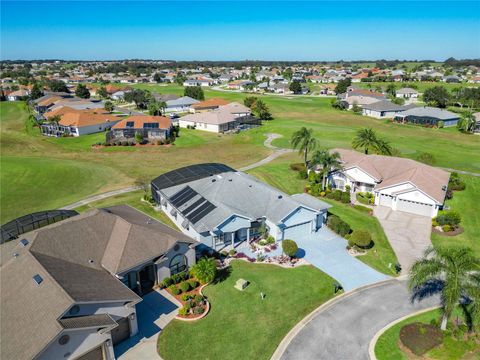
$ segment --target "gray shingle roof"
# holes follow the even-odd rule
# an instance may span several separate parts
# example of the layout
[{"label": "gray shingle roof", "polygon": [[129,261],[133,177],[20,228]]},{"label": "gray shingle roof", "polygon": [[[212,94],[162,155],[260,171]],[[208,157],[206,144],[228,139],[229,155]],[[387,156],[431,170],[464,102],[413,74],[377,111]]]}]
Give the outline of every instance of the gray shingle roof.
[{"label": "gray shingle roof", "polygon": [[399,105],[395,104],[388,100],[380,100],[380,101],[369,104],[363,105],[364,110],[365,109],[377,111],[402,111],[406,110],[415,106],[416,105]]},{"label": "gray shingle roof", "polygon": [[458,114],[451,112],[447,110],[431,107],[426,106],[424,107],[416,107],[402,112],[399,116],[405,117],[408,116],[427,117],[436,118],[442,120],[453,120],[461,118]]}]

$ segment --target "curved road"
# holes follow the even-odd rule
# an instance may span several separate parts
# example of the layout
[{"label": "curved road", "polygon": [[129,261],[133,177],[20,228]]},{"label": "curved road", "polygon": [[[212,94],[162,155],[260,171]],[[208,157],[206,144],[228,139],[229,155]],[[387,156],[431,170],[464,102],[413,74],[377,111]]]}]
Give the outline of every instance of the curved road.
[{"label": "curved road", "polygon": [[288,344],[288,335],[282,342],[271,360],[307,360],[311,359],[320,360],[369,360],[369,343],[378,331],[395,320],[423,309],[438,305],[438,298],[428,298],[412,304],[406,282],[398,280],[392,280],[354,291],[329,304],[304,325]]}]

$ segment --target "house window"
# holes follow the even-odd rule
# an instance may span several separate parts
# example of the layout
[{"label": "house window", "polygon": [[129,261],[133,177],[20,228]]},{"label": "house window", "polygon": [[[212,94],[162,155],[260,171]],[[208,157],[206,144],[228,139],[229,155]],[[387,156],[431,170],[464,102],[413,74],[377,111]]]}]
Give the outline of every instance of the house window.
[{"label": "house window", "polygon": [[132,128],[134,127],[134,123],[133,121],[130,121],[126,122],[126,127],[128,128]]},{"label": "house window", "polygon": [[183,271],[187,268],[187,259],[185,255],[181,254],[178,254],[174,256],[170,262],[169,268],[172,275]]}]

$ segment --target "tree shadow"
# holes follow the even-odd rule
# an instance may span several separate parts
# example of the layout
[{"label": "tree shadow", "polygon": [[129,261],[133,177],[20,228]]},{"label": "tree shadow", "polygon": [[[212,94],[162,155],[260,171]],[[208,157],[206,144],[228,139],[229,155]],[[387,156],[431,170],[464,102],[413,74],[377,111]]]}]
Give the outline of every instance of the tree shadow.
[{"label": "tree shadow", "polygon": [[297,253],[296,251],[295,257],[299,259],[304,258],[306,254],[305,250],[301,248],[298,248]]},{"label": "tree shadow", "polygon": [[426,298],[436,295],[440,294],[444,286],[444,281],[440,279],[433,279],[427,281],[423,284],[419,286],[413,288],[412,291],[411,301],[413,304],[416,300],[419,302]]},{"label": "tree shadow", "polygon": [[216,284],[218,284],[223,282],[224,281],[228,278],[229,278],[232,271],[230,266],[228,266],[218,271],[215,280],[211,283]]}]

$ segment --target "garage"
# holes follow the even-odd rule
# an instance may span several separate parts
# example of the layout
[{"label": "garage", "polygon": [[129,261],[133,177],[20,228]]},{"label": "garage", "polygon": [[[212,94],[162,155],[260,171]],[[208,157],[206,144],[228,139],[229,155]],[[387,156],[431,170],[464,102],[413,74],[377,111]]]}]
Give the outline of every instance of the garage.
[{"label": "garage", "polygon": [[118,323],[118,326],[111,331],[112,341],[112,342],[114,346],[127,339],[130,337],[130,326],[128,317],[126,317],[115,321]]},{"label": "garage", "polygon": [[309,222],[303,223],[291,226],[284,229],[283,234],[283,239],[292,239],[294,240],[299,238],[303,238],[307,235],[311,233],[311,221]]},{"label": "garage", "polygon": [[398,198],[397,205],[397,210],[415,214],[423,216],[427,216],[431,218],[433,210],[433,205],[422,203],[407,200],[399,199]]},{"label": "garage", "polygon": [[103,360],[104,358],[103,345],[100,346],[84,354],[76,359],[77,360]]},{"label": "garage", "polygon": [[380,193],[379,196],[379,205],[391,207],[393,198],[391,195],[384,194]]}]

